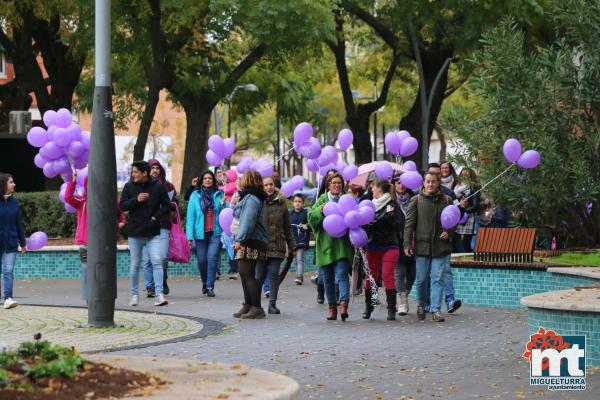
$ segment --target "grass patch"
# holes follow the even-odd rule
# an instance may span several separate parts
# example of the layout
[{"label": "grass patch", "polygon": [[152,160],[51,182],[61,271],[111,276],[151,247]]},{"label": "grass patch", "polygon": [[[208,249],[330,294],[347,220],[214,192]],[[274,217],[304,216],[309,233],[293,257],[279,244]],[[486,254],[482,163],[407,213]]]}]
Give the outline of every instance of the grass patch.
[{"label": "grass patch", "polygon": [[600,250],[595,253],[566,253],[558,257],[550,258],[546,260],[548,262],[562,264],[566,264],[586,266],[593,266],[595,267],[600,266]]}]

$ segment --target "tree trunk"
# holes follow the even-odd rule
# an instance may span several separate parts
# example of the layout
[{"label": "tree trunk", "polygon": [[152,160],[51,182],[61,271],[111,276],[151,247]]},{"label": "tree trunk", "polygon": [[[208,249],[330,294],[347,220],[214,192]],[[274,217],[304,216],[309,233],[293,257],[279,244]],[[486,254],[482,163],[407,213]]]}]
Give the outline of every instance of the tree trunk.
[{"label": "tree trunk", "polygon": [[159,100],[160,89],[156,85],[151,85],[149,88],[145,106],[139,129],[138,134],[134,148],[134,153],[133,160],[143,160],[149,132],[150,130]]},{"label": "tree trunk", "polygon": [[192,179],[200,174],[207,166],[205,155],[207,149],[208,131],[212,114],[212,109],[206,109],[204,105],[194,102],[183,104],[186,117],[186,137],[182,181],[182,189],[191,184]]},{"label": "tree trunk", "polygon": [[355,165],[359,165],[371,162],[372,160],[372,145],[370,139],[369,126],[370,128],[370,113],[367,112],[358,104],[357,111],[354,115],[349,115],[345,118],[354,135],[354,142],[353,142],[355,154]]},{"label": "tree trunk", "polygon": [[[445,93],[448,81],[448,74],[447,69],[443,73],[434,93],[430,94],[429,92],[438,73],[443,66],[447,59],[452,57],[453,51],[446,49],[425,50],[421,49],[421,54],[425,79],[425,84],[426,92],[433,96],[429,119],[429,128],[428,137],[430,139],[443,103]],[[414,161],[418,166],[422,166],[422,153],[421,148],[422,144],[421,119],[422,112],[421,107],[421,97],[420,92],[415,99],[413,105],[407,115],[402,118],[399,125],[400,129],[409,131],[419,142],[419,150],[413,155],[407,158]]]}]

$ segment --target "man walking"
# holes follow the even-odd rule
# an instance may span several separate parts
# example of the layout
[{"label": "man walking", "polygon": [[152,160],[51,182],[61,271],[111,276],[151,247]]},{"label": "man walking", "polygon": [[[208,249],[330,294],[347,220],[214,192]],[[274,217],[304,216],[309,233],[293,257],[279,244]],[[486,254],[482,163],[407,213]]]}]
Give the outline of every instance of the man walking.
[{"label": "man walking", "polygon": [[131,262],[130,267],[130,280],[132,295],[130,306],[137,306],[139,301],[139,269],[143,248],[147,249],[152,265],[156,296],[154,306],[162,306],[168,304],[164,297],[163,290],[163,269],[160,231],[161,227],[160,221],[163,216],[170,212],[170,203],[165,184],[153,181],[150,177],[150,165],[144,161],[137,161],[132,164],[132,181],[126,183],[121,196],[120,205],[121,210],[128,212],[129,222],[127,228]]}]

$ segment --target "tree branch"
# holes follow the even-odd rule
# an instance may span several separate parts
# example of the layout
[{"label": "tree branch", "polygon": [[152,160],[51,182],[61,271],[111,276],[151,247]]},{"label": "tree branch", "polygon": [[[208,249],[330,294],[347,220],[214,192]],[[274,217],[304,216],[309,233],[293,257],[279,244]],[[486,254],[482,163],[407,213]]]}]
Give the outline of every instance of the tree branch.
[{"label": "tree branch", "polygon": [[352,94],[345,57],[345,37],[343,24],[344,24],[342,12],[338,10],[335,15],[336,27],[336,33],[337,43],[329,40],[326,41],[327,45],[329,46],[335,57],[339,80],[347,116],[354,116],[356,113],[356,108]]},{"label": "tree branch", "polygon": [[362,8],[355,2],[351,0],[342,0],[341,3],[343,7],[372,28],[380,38],[386,42],[392,49],[397,50],[399,41],[395,34],[376,17]]},{"label": "tree branch", "polygon": [[388,93],[399,62],[399,57],[394,53],[393,57],[386,75],[380,94],[376,100],[372,102],[367,103],[365,106],[366,109],[371,112],[375,112],[386,104]]}]

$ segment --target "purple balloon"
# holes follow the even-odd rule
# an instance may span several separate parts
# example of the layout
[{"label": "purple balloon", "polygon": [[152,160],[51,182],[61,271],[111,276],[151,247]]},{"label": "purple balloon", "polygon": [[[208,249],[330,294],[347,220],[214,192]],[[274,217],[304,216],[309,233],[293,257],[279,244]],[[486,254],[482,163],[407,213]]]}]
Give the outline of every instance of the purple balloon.
[{"label": "purple balloon", "polygon": [[267,160],[263,158],[260,158],[255,161],[252,164],[250,168],[258,172],[263,178],[272,176],[273,174],[273,167],[272,163]]},{"label": "purple balloon", "polygon": [[83,131],[81,135],[81,142],[86,150],[89,150],[90,148],[90,132],[88,131]]},{"label": "purple balloon", "polygon": [[40,154],[37,154],[34,158],[34,164],[39,168],[43,168],[44,166],[44,165],[49,161]]},{"label": "purple balloon", "polygon": [[506,140],[503,146],[503,153],[506,160],[511,163],[516,163],[519,159],[521,155],[522,150],[520,142],[516,138],[511,138]]},{"label": "purple balloon", "polygon": [[56,160],[55,160],[53,165],[54,171],[58,173],[59,174],[67,173],[67,172],[72,170],[71,166],[67,158],[60,158]]},{"label": "purple balloon", "polygon": [[208,140],[208,146],[210,150],[211,150],[217,155],[221,158],[223,158],[225,154],[225,148],[223,140],[219,135],[212,135]]},{"label": "purple balloon", "polygon": [[48,142],[53,141],[55,131],[59,128],[58,127],[54,125],[53,125],[49,127],[48,126],[47,133]]},{"label": "purple balloon", "polygon": [[85,179],[88,175],[88,169],[87,167],[77,171],[77,183],[75,183],[79,186],[84,187],[85,183]]},{"label": "purple balloon", "polygon": [[69,213],[75,213],[78,211],[75,208],[68,203],[64,203],[64,207],[68,214]]},{"label": "purple balloon", "polygon": [[58,145],[62,147],[68,146],[68,145],[71,141],[71,137],[70,133],[67,129],[61,128],[57,128],[53,136],[53,141]]},{"label": "purple balloon", "polygon": [[454,228],[458,224],[460,217],[460,211],[457,206],[453,205],[448,205],[442,210],[441,217],[441,224],[443,228],[447,230]]},{"label": "purple balloon", "polygon": [[85,150],[82,143],[78,141],[72,141],[69,145],[67,149],[67,155],[74,158],[80,156]]},{"label": "purple balloon", "polygon": [[361,228],[357,228],[357,229],[350,230],[349,236],[350,238],[351,243],[356,247],[364,247],[368,242],[368,237],[365,231]]},{"label": "purple balloon", "polygon": [[355,178],[358,174],[358,169],[359,168],[354,165],[348,165],[343,169],[342,174],[343,178],[348,181],[349,181]]},{"label": "purple balloon", "polygon": [[412,190],[415,190],[421,187],[423,183],[423,178],[418,172],[414,171],[407,171],[400,176],[400,180],[404,186]]},{"label": "purple balloon", "polygon": [[233,209],[231,208],[224,208],[219,214],[218,220],[221,228],[228,236],[231,236],[232,232],[231,231],[231,227],[233,219]]},{"label": "purple balloon", "polygon": [[206,152],[206,159],[209,164],[216,167],[216,166],[220,166],[222,162],[223,161],[221,156],[214,151],[210,149]]},{"label": "purple balloon", "polygon": [[319,171],[319,167],[316,161],[311,159],[310,158],[307,162],[307,169],[312,172],[317,172]]},{"label": "purple balloon", "polygon": [[350,146],[352,145],[353,141],[353,134],[351,130],[346,128],[341,130],[338,135],[338,145],[342,151],[347,151]]},{"label": "purple balloon", "polygon": [[335,164],[339,161],[339,157],[336,150],[333,146],[325,146],[322,150],[321,155],[318,160],[319,164],[322,165],[331,164]]},{"label": "purple balloon", "polygon": [[319,168],[319,174],[322,176],[326,176],[329,171],[333,169],[334,169],[334,165],[329,164],[324,166],[323,166]]},{"label": "purple balloon", "polygon": [[404,157],[410,156],[416,152],[418,148],[418,142],[416,138],[412,137],[407,137],[409,138],[405,138],[402,142],[400,153],[401,156]]},{"label": "purple balloon", "polygon": [[69,127],[72,122],[72,117],[71,113],[68,109],[64,108],[61,108],[56,112],[55,123],[59,128],[65,128]]},{"label": "purple balloon", "polygon": [[376,207],[374,203],[370,200],[363,200],[358,204],[358,208],[368,207],[372,209],[374,213],[376,211]]},{"label": "purple balloon", "polygon": [[358,216],[360,224],[361,225],[366,225],[372,222],[375,217],[375,211],[370,206],[366,205],[358,208]]},{"label": "purple balloon", "polygon": [[337,203],[330,201],[331,202],[327,202],[323,208],[323,213],[325,216],[336,215],[343,216],[343,214],[339,207]]},{"label": "purple balloon", "polygon": [[81,141],[82,133],[82,131],[79,125],[73,122],[72,122],[67,129],[71,137],[71,140],[77,141]]},{"label": "purple balloon", "polygon": [[223,139],[223,141],[225,152],[225,158],[229,157],[234,153],[236,149],[236,145],[234,139],[230,138],[225,138],[227,139]]},{"label": "purple balloon", "polygon": [[393,175],[393,171],[394,173],[392,166],[387,161],[383,161],[379,163],[378,164],[375,169],[375,173],[378,178],[383,179],[390,180]]},{"label": "purple balloon", "polygon": [[289,182],[284,183],[280,189],[280,193],[281,192],[286,196],[284,197],[289,198],[291,196],[292,196],[296,189],[292,186],[294,186],[293,183],[288,181]]},{"label": "purple balloon", "polygon": [[339,238],[343,236],[347,233],[347,228],[345,224],[342,216],[338,215],[328,215],[323,221],[323,227],[327,233],[331,236],[335,238]]},{"label": "purple balloon", "polygon": [[335,168],[339,173],[343,173],[343,170],[349,165],[343,161],[342,162],[341,160],[336,163]]},{"label": "purple balloon", "polygon": [[309,159],[318,159],[321,154],[322,150],[318,139],[311,137],[308,142],[304,143],[299,149],[300,154],[304,156]]},{"label": "purple balloon", "polygon": [[85,152],[78,157],[74,158],[73,163],[74,168],[77,169],[81,169],[85,168],[88,162],[88,154],[89,153]]},{"label": "purple balloon", "polygon": [[297,146],[301,146],[310,140],[313,135],[313,129],[310,124],[306,122],[301,122],[294,130],[294,141]]},{"label": "purple balloon", "polygon": [[520,156],[517,162],[518,165],[523,168],[528,169],[534,168],[539,165],[541,161],[541,157],[540,153],[535,150],[527,150]]},{"label": "purple balloon", "polygon": [[358,212],[354,210],[351,210],[344,215],[344,222],[348,228],[352,230],[357,228],[361,225]]},{"label": "purple balloon", "polygon": [[58,195],[60,201],[63,202],[65,201],[64,198],[66,191],[68,183],[66,182],[61,185],[59,193],[59,197]]},{"label": "purple balloon", "polygon": [[53,125],[56,125],[56,120],[57,114],[54,110],[49,110],[44,113],[43,118],[44,123],[48,128]]},{"label": "purple balloon", "polygon": [[63,181],[63,182],[67,183],[71,181],[72,181],[73,177],[73,173],[70,169],[69,171],[65,173],[61,173],[60,175]]},{"label": "purple balloon", "polygon": [[417,167],[415,162],[411,161],[407,161],[403,163],[403,165],[406,171],[417,171]]},{"label": "purple balloon", "polygon": [[296,190],[302,190],[304,187],[305,182],[304,178],[300,175],[296,175],[289,181],[293,184],[293,188]]},{"label": "purple balloon", "polygon": [[40,148],[48,142],[48,136],[46,130],[40,127],[34,127],[29,130],[27,136],[27,140],[30,145]]},{"label": "purple balloon", "polygon": [[62,148],[55,143],[53,142],[48,142],[41,148],[40,153],[43,157],[47,159],[52,160],[59,158],[64,152]]},{"label": "purple balloon", "polygon": [[469,216],[467,212],[463,213],[462,217],[460,217],[458,224],[465,224],[468,220]]},{"label": "purple balloon", "polygon": [[409,132],[405,130],[400,130],[402,131],[397,132],[398,137],[399,137],[401,142],[405,139],[411,137],[410,133]]},{"label": "purple balloon", "polygon": [[47,244],[48,240],[47,234],[41,231],[40,231],[33,233],[27,240],[27,244],[28,250],[38,250],[42,248]]},{"label": "purple balloon", "polygon": [[249,156],[244,156],[238,163],[236,167],[237,172],[241,174],[245,173],[250,167],[253,161],[251,157]]},{"label": "purple balloon", "polygon": [[388,152],[394,155],[399,155],[401,147],[402,141],[399,136],[397,132],[389,132],[385,137],[384,142]]},{"label": "purple balloon", "polygon": [[351,211],[355,211],[357,208],[356,199],[349,194],[343,194],[338,201],[338,204],[341,211],[344,215]]}]

